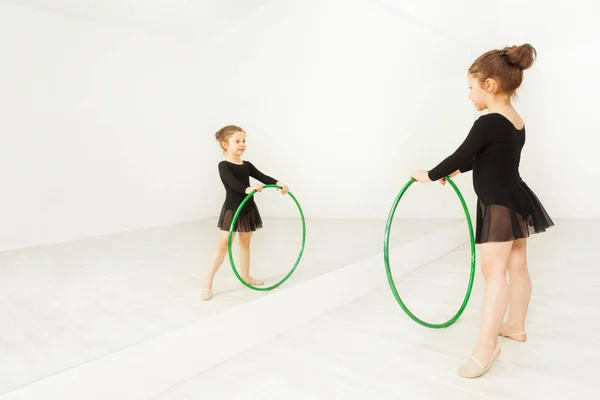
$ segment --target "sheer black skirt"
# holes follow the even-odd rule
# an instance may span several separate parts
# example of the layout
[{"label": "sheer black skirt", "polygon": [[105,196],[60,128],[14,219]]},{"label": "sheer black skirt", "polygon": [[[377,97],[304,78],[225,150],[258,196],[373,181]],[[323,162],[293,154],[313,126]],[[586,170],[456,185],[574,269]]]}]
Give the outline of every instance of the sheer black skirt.
[{"label": "sheer black skirt", "polygon": [[[256,204],[247,204],[242,210],[236,221],[234,232],[252,232],[262,228],[262,220]],[[237,209],[235,210],[226,208],[228,207],[224,203],[219,218],[217,226],[224,231],[229,231],[230,229],[233,218]]]},{"label": "sheer black skirt", "polygon": [[532,234],[543,232],[555,225],[536,195],[523,181],[519,180],[514,184],[510,185],[504,193],[491,196],[482,196],[478,198],[476,235],[475,239],[478,244],[490,242],[503,242],[516,240],[528,237]]}]

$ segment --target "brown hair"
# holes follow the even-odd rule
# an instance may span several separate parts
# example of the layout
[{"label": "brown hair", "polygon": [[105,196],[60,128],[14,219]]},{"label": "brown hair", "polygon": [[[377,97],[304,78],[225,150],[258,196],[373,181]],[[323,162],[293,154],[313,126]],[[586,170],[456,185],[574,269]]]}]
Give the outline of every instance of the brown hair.
[{"label": "brown hair", "polygon": [[223,146],[223,142],[227,142],[231,136],[237,132],[244,132],[244,130],[238,126],[234,125],[229,125],[222,128],[216,132],[215,137],[220,146],[224,151],[226,150]]},{"label": "brown hair", "polygon": [[487,52],[478,57],[467,71],[476,77],[481,84],[488,78],[495,79],[499,85],[499,92],[514,96],[516,91],[521,85],[523,78],[523,71],[529,68],[533,65],[534,61],[537,56],[537,52],[533,46],[528,43],[518,46],[505,47],[501,50],[496,49]]}]

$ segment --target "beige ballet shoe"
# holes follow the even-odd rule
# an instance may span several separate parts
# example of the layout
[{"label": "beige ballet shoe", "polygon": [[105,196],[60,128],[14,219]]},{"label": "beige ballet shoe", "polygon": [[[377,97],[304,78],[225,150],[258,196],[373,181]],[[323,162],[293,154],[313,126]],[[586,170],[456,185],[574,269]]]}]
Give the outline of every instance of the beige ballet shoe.
[{"label": "beige ballet shoe", "polygon": [[[521,342],[525,342],[527,339],[527,332],[520,332],[516,333],[506,334],[499,332],[499,336],[504,337],[510,339],[514,341]],[[519,335],[524,335],[526,336],[522,339],[518,339],[513,336],[521,336]]]},{"label": "beige ballet shoe", "polygon": [[201,300],[204,301],[210,300],[212,298],[213,294],[211,289],[203,289],[201,297]]},{"label": "beige ballet shoe", "polygon": [[485,368],[478,360],[471,356],[470,359],[474,361],[478,365],[474,365],[468,361],[463,364],[459,367],[457,371],[460,376],[470,379],[477,378],[485,374],[489,369],[494,361],[499,357],[500,353],[500,348],[499,344],[498,344],[492,358]]},{"label": "beige ballet shoe", "polygon": [[265,283],[263,281],[252,278],[248,278],[250,279],[246,280],[247,283],[253,286],[261,286]]}]

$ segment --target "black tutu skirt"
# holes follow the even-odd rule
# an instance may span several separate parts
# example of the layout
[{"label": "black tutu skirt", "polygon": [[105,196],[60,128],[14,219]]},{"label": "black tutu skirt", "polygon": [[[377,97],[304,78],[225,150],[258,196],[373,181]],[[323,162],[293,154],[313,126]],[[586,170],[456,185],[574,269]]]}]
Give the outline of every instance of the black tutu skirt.
[{"label": "black tutu skirt", "polygon": [[[252,232],[262,228],[262,220],[259,211],[255,204],[244,207],[238,216],[234,229],[234,232]],[[224,203],[219,218],[217,226],[224,231],[229,231],[230,229],[233,218],[237,209],[228,209]]]},{"label": "black tutu skirt", "polygon": [[533,234],[543,232],[555,225],[536,195],[521,179],[504,188],[501,193],[497,193],[492,196],[480,195],[478,201],[475,239],[478,244],[490,242],[506,242],[526,238]]}]

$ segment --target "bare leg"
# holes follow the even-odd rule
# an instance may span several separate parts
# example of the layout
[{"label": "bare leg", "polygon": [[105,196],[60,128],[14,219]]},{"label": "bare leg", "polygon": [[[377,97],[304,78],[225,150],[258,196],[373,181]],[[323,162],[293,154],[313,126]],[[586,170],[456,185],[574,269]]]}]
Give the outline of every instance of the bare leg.
[{"label": "bare leg", "polygon": [[250,245],[252,236],[252,232],[245,233],[239,233],[240,257],[240,271],[242,279],[248,283],[252,285],[258,286],[263,284],[263,282],[250,277],[249,268],[250,270]]},{"label": "bare leg", "polygon": [[216,273],[222,264],[227,253],[228,247],[228,240],[229,232],[225,231],[221,231],[220,234],[219,241],[215,250],[205,281],[203,294],[202,296],[203,300],[209,300],[212,296],[212,287],[214,278]]},{"label": "bare leg", "polygon": [[469,361],[459,368],[459,374],[466,377],[477,377],[475,376],[466,376],[480,367],[473,358],[485,367],[489,366],[494,357],[500,354],[496,353],[498,342],[498,333],[508,305],[509,295],[506,274],[508,260],[513,242],[499,242],[497,243],[486,243],[482,245],[482,271],[485,282],[484,300],[481,325],[477,340],[472,352],[472,357]]},{"label": "bare leg", "polygon": [[[509,258],[508,264],[509,282],[509,311],[506,324],[502,325],[499,332],[504,335],[511,335],[509,338],[523,343],[527,338],[525,331],[525,321],[531,296],[532,286],[531,280],[527,266],[527,239],[521,239],[514,242]],[[515,333],[521,333],[516,336]]]}]

